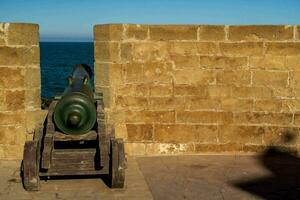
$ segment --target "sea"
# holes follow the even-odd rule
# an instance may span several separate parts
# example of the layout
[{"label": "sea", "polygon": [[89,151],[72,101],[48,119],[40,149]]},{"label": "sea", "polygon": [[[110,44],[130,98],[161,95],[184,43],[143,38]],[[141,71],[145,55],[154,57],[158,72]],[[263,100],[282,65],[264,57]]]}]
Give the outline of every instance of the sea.
[{"label": "sea", "polygon": [[[51,100],[52,99],[63,92],[68,83],[67,78],[71,75],[72,71],[74,65],[84,63],[89,65],[93,72],[94,66],[94,49],[93,42],[40,42],[40,48],[41,80],[41,94],[42,98]],[[93,80],[90,81],[93,83]]]}]

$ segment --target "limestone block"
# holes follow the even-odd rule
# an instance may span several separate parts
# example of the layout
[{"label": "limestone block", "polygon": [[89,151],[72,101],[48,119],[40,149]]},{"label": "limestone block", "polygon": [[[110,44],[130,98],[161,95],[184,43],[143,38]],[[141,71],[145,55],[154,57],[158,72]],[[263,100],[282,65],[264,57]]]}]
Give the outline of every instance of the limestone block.
[{"label": "limestone block", "polygon": [[149,27],[150,35],[150,39],[153,40],[197,40],[197,26],[193,25],[150,25]]},{"label": "limestone block", "polygon": [[39,45],[39,25],[35,24],[30,24],[14,23],[10,23],[8,27],[7,34],[7,44],[10,45]]},{"label": "limestone block", "polygon": [[48,112],[47,110],[38,110],[34,111],[26,111],[26,133],[29,134],[33,134],[36,127],[44,123],[45,120]]},{"label": "limestone block", "polygon": [[233,114],[229,112],[225,112],[205,111],[178,111],[177,113],[176,111],[176,116],[177,122],[182,123],[196,123],[215,124],[227,124],[232,122]]},{"label": "limestone block", "polygon": [[94,28],[94,40],[97,41],[119,41],[123,39],[122,37],[123,31],[123,25],[121,24],[105,24],[103,25],[95,25]]},{"label": "limestone block", "polygon": [[120,52],[121,50],[120,54],[121,60],[123,62],[128,62],[133,60],[133,43],[129,42],[122,42],[120,45]]},{"label": "limestone block", "polygon": [[226,84],[231,85],[229,84],[240,85],[250,85],[251,83],[251,71],[247,70],[227,70],[225,71],[221,71],[217,73],[216,78],[217,84]]},{"label": "limestone block", "polygon": [[[6,89],[23,88],[24,86],[25,74],[25,70],[21,68],[14,68],[4,67],[0,67],[0,75],[1,73],[0,80],[0,87]],[[1,54],[0,52],[0,56],[1,58]]]},{"label": "limestone block", "polygon": [[220,69],[230,70],[241,69],[246,69],[247,67],[247,57],[234,57],[216,56],[200,56],[200,64],[201,68]]},{"label": "limestone block", "polygon": [[119,85],[124,83],[125,72],[124,68],[121,64],[109,63],[95,63],[94,69],[95,77],[95,85],[100,86],[112,86]]},{"label": "limestone block", "polygon": [[10,111],[24,110],[25,106],[25,90],[5,90],[5,102],[6,108],[9,112]]},{"label": "limestone block", "polygon": [[208,144],[196,143],[195,146],[195,152],[199,153],[210,152],[208,153],[215,152],[238,152],[243,150],[243,145],[235,143],[217,144]]},{"label": "limestone block", "polygon": [[234,43],[234,42],[223,42],[219,44],[220,46],[220,50],[223,55],[230,56],[256,56],[263,55],[263,42],[238,42]]},{"label": "limestone block", "polygon": [[[137,42],[139,43],[134,43],[131,50],[132,59],[135,61],[144,62],[164,61],[169,60],[168,44],[167,42]],[[127,51],[130,51],[130,49],[126,49],[126,54],[131,54]]]},{"label": "limestone block", "polygon": [[219,85],[211,85],[207,87],[207,93],[208,97],[213,98],[221,99],[226,97],[230,97],[231,95],[231,87],[227,86]]},{"label": "limestone block", "polygon": [[166,96],[164,97],[168,96],[172,96],[173,94],[173,85],[169,84],[151,84],[149,90],[149,95],[153,97],[157,97],[159,96],[161,97]]},{"label": "limestone block", "polygon": [[176,143],[178,144],[170,143],[160,143],[159,148],[160,155],[161,154],[178,154],[193,153],[194,151],[194,144],[192,143]]},{"label": "limestone block", "polygon": [[143,97],[139,97],[125,96],[117,96],[115,102],[117,110],[118,109],[122,109],[139,110],[146,109],[148,106],[148,102],[147,98]]},{"label": "limestone block", "polygon": [[219,110],[220,108],[220,101],[216,99],[205,99],[202,97],[192,96],[188,96],[186,97],[185,98],[185,109],[188,110]]},{"label": "limestone block", "polygon": [[179,84],[174,85],[174,95],[177,96],[196,96],[206,98],[208,94],[207,93],[207,87],[205,86],[198,86],[183,84]]},{"label": "limestone block", "polygon": [[271,125],[291,125],[292,123],[293,118],[293,114],[287,113],[274,113],[254,112],[242,112],[240,113],[234,113],[233,122],[236,124],[257,124],[266,125],[264,124]]},{"label": "limestone block", "polygon": [[4,23],[0,23],[0,45],[5,45],[6,43],[6,37],[5,28],[5,24]]},{"label": "limestone block", "polygon": [[39,47],[35,46],[27,47],[16,47],[0,46],[0,65],[26,65],[39,64],[40,60],[40,54]]},{"label": "limestone block", "polygon": [[25,113],[22,111],[17,111],[19,112],[13,111],[11,112],[0,112],[0,125],[24,125],[25,121]]},{"label": "limestone block", "polygon": [[146,146],[144,143],[127,143],[127,141],[124,145],[125,149],[125,153],[128,155],[143,155],[145,154]]},{"label": "limestone block", "polygon": [[269,99],[273,98],[273,93],[272,89],[265,87],[232,87],[232,95],[233,97],[242,98],[249,98],[254,99],[252,98],[263,99]]},{"label": "limestone block", "polygon": [[125,30],[125,33],[126,39],[130,39],[143,40],[147,39],[148,33],[148,25],[133,24],[129,24],[124,26]]},{"label": "limestone block", "polygon": [[269,87],[286,87],[288,84],[288,73],[286,72],[282,72],[264,71],[254,71],[253,73],[253,77],[252,79],[253,85]]},{"label": "limestone block", "polygon": [[226,98],[221,98],[220,103],[221,110],[227,111],[230,112],[239,112],[252,111],[253,109],[253,100],[248,99],[244,99]]},{"label": "limestone block", "polygon": [[180,109],[184,109],[185,103],[185,98],[183,97],[153,97],[149,98],[149,109],[152,110],[167,110]]},{"label": "limestone block", "polygon": [[263,137],[263,143],[268,146],[272,146],[270,145],[277,146],[296,146],[298,141],[299,133],[299,128],[285,127],[274,127],[270,126],[272,127],[265,127],[264,129],[265,131]]},{"label": "limestone block", "polygon": [[286,68],[288,69],[295,70],[295,71],[300,69],[300,56],[286,56]]},{"label": "limestone block", "polygon": [[25,140],[25,133],[26,135],[25,128],[22,126],[0,126],[0,144],[14,145],[18,144],[20,145],[24,144]]},{"label": "limestone block", "polygon": [[169,51],[170,55],[198,55],[196,54],[203,55],[216,55],[218,52],[217,44],[213,42],[170,42],[169,45]]},{"label": "limestone block", "polygon": [[254,56],[249,58],[250,67],[256,69],[276,70],[286,70],[291,68],[286,67],[285,62],[286,64],[286,57],[282,56],[277,56],[265,55],[267,56],[262,56],[258,57]]},{"label": "limestone block", "polygon": [[238,126],[230,125],[228,126],[219,126],[220,130],[222,130],[222,134],[220,134],[219,139],[220,143],[230,143],[249,144],[262,144],[262,138],[264,133],[264,129],[263,127],[255,126]]},{"label": "limestone block", "polygon": [[175,119],[175,112],[173,111],[150,111],[144,110],[146,111],[126,111],[125,114],[126,118],[126,122],[131,123],[174,123]]},{"label": "limestone block", "polygon": [[34,68],[33,67],[29,67],[25,69],[25,84],[26,88],[30,89],[35,88],[39,88],[41,85],[41,77],[40,70],[39,66]]},{"label": "limestone block", "polygon": [[300,42],[268,42],[264,45],[266,45],[266,54],[282,56],[299,56],[300,54]]},{"label": "limestone block", "polygon": [[94,51],[95,61],[98,62],[119,62],[120,60],[120,52],[119,43],[117,42],[97,42],[97,40],[94,44]]},{"label": "limestone block", "polygon": [[141,97],[148,96],[149,94],[149,86],[147,84],[141,83],[138,83],[134,84],[125,84],[121,85],[116,88],[116,94],[119,95],[137,96],[143,96]]},{"label": "limestone block", "polygon": [[257,25],[255,26],[229,26],[228,33],[228,39],[234,41],[261,41],[266,40],[277,41],[281,41],[292,40],[293,38],[293,26],[289,25],[284,26],[272,25]]},{"label": "limestone block", "polygon": [[38,110],[41,109],[41,92],[40,88],[36,89],[26,89],[25,92],[25,110],[30,111],[34,110]]},{"label": "limestone block", "polygon": [[200,142],[205,142],[203,143],[209,142],[216,143],[217,141],[218,134],[218,130],[217,126],[196,125],[174,124],[170,124],[168,125],[155,125],[154,139],[156,142],[163,143],[179,143]]},{"label": "limestone block", "polygon": [[199,37],[200,41],[220,41],[225,40],[225,26],[219,25],[203,25],[199,26]]},{"label": "limestone block", "polygon": [[[18,144],[19,145],[0,145],[0,153],[3,152],[3,157],[1,158],[9,159],[22,159],[24,146],[22,143],[22,145]],[[2,152],[1,150],[2,148]],[[0,156],[1,157],[1,153]]]},{"label": "limestone block", "polygon": [[199,56],[193,55],[188,56],[182,55],[171,55],[170,58],[174,63],[175,64],[175,68],[178,69],[197,68],[199,68]]},{"label": "limestone block", "polygon": [[175,70],[174,73],[174,79],[176,84],[184,84],[201,85],[205,85],[214,84],[216,81],[216,72],[212,70],[193,69],[187,69],[185,70]]},{"label": "limestone block", "polygon": [[153,125],[151,124],[126,124],[127,134],[128,135],[127,137],[128,141],[133,142],[151,141],[153,137]]},{"label": "limestone block", "polygon": [[282,108],[282,101],[274,99],[272,100],[256,100],[254,103],[254,111],[265,111],[280,112]]}]

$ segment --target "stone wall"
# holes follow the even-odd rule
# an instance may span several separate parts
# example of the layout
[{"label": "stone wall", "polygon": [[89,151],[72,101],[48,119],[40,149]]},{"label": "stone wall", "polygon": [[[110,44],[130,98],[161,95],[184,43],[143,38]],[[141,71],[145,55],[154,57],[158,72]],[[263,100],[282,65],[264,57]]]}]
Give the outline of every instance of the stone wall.
[{"label": "stone wall", "polygon": [[39,38],[39,29],[38,25],[32,24],[0,23],[0,158],[18,159],[22,157],[24,141],[31,138],[35,125],[43,119],[43,113],[40,108],[40,93],[41,89],[40,84],[40,71]]},{"label": "stone wall", "polygon": [[[210,152],[243,151],[259,151],[270,145],[294,147],[300,147],[299,127],[300,121],[300,26],[222,26],[200,25],[149,25],[109,24],[94,26],[95,64],[95,85],[97,92],[104,92],[108,123],[115,123],[117,136],[122,137],[126,140],[126,151],[130,154],[148,154]],[[284,141],[281,139],[284,134],[288,136]]]}]

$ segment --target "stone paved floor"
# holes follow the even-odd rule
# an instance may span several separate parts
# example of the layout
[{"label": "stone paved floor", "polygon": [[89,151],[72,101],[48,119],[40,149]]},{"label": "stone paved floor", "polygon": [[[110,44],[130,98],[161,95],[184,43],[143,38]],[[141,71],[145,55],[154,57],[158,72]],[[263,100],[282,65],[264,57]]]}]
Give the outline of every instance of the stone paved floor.
[{"label": "stone paved floor", "polygon": [[98,179],[55,180],[41,181],[41,191],[37,192],[25,192],[22,187],[18,168],[19,162],[13,161],[0,161],[0,199],[41,199],[45,200],[52,199],[82,199],[86,200],[111,199],[153,199],[163,200],[174,199],[217,199],[227,200],[270,199],[300,199],[300,159],[289,154],[275,157],[266,154],[261,156],[223,155],[197,155],[175,156],[143,157],[128,158],[128,168],[126,172],[126,185],[125,189],[113,190],[108,189],[104,183]]}]

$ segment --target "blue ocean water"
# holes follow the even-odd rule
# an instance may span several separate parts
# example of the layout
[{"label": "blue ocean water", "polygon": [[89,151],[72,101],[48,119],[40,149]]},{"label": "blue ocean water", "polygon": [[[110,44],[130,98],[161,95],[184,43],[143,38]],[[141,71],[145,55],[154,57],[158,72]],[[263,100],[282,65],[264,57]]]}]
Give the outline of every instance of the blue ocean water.
[{"label": "blue ocean water", "polygon": [[93,71],[94,67],[93,68],[94,57],[94,47],[92,42],[41,42],[40,45],[41,71],[42,97],[45,98],[50,99],[59,94],[63,92],[68,83],[67,78],[71,73],[74,65],[84,63],[90,65]]}]

